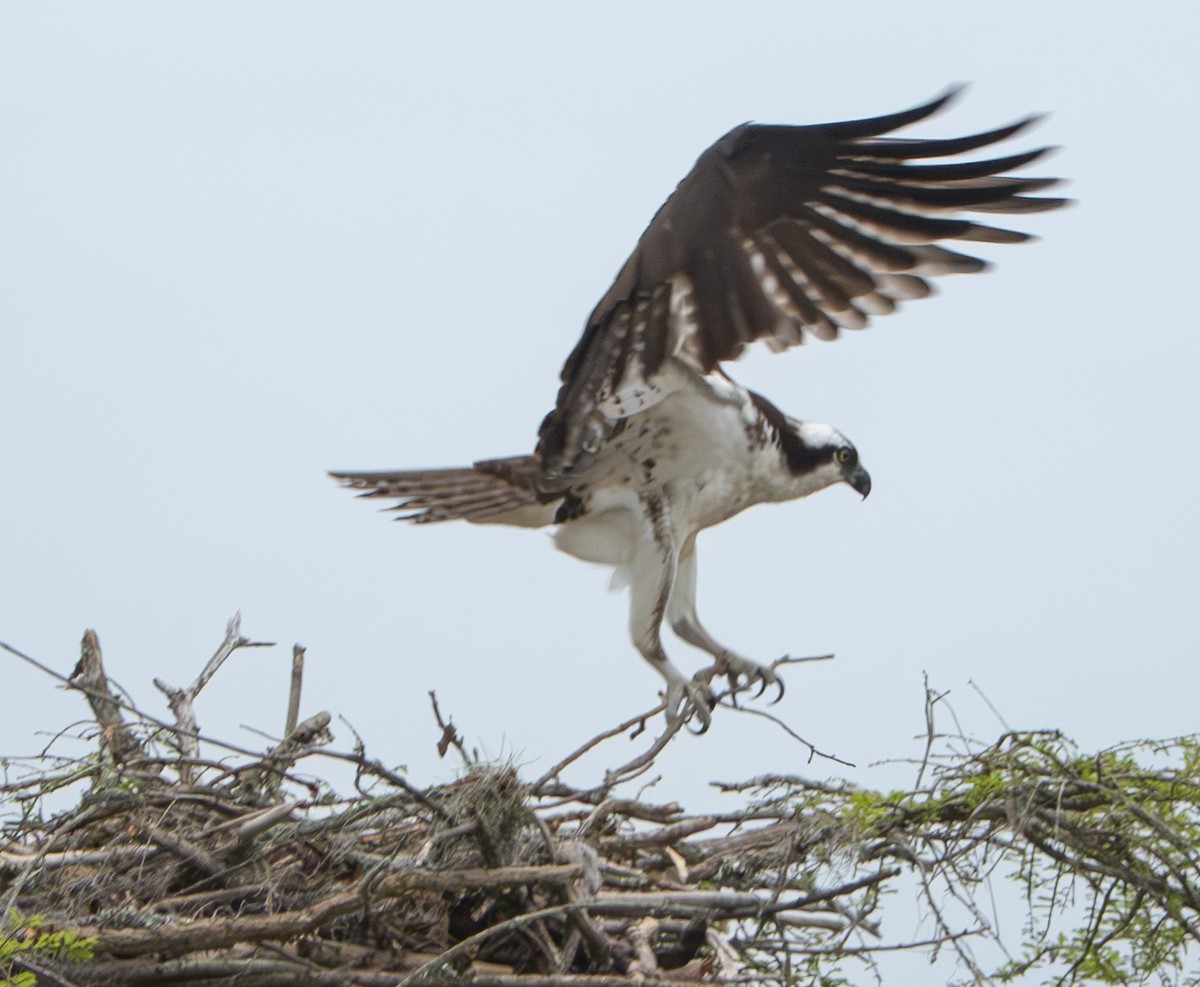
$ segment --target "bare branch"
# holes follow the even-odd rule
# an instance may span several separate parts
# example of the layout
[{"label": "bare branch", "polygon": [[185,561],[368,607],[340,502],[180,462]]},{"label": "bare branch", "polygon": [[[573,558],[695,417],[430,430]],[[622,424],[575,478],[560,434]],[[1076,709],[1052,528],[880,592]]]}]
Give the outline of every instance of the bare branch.
[{"label": "bare branch", "polygon": [[298,721],[303,677],[304,660],[306,649],[298,643],[293,646],[293,659],[287,712],[285,722],[284,737],[290,737],[296,729]]},{"label": "bare branch", "polygon": [[121,705],[111,691],[103,665],[99,640],[94,630],[88,629],[84,634],[81,645],[81,656],[69,680],[70,686],[84,693],[101,730],[101,748],[117,766],[146,758],[145,751],[141,743],[125,722],[121,712]]},{"label": "bare branch", "polygon": [[[158,678],[154,679],[155,686],[167,696],[169,707],[175,717],[175,734],[180,751],[185,759],[195,759],[199,757],[199,729],[194,710],[194,701],[204,687],[229,656],[239,648],[274,647],[272,642],[253,642],[240,634],[241,616],[239,611],[228,622],[224,639],[192,684],[185,689],[173,687]],[[192,772],[185,770],[181,776],[186,784],[192,780]]]}]

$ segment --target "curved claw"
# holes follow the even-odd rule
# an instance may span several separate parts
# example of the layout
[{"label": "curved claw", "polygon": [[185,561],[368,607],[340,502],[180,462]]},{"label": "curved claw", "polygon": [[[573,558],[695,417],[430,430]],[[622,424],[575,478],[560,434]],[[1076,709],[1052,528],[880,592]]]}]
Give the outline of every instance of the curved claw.
[{"label": "curved claw", "polygon": [[716,667],[718,673],[729,677],[732,689],[736,692],[741,688],[740,681],[744,677],[748,689],[756,680],[759,684],[758,689],[753,696],[754,700],[762,697],[769,687],[777,688],[777,695],[770,701],[772,705],[779,702],[784,694],[784,683],[771,666],[762,666],[734,654],[726,654],[719,659]]},{"label": "curved claw", "polygon": [[698,735],[707,732],[711,723],[711,711],[715,703],[712,694],[707,687],[707,682],[699,682],[680,677],[669,682],[665,696],[667,721],[672,726],[681,721],[686,723],[693,711],[700,722],[700,728],[693,732]]}]

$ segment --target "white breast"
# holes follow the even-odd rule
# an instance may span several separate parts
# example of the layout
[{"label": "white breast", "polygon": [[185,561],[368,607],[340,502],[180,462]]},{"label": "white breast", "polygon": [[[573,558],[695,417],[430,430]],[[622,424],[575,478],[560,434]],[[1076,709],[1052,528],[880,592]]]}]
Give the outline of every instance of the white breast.
[{"label": "white breast", "polygon": [[778,498],[782,456],[744,389],[720,376],[701,378],[688,368],[664,368],[667,395],[651,408],[628,418],[606,442],[587,471],[579,488],[584,504],[584,515],[561,526],[555,536],[556,547],[583,560],[620,566],[630,562],[640,541],[649,536],[644,507],[647,499],[661,500],[667,504],[678,544],[702,529],[725,520],[753,504]]}]

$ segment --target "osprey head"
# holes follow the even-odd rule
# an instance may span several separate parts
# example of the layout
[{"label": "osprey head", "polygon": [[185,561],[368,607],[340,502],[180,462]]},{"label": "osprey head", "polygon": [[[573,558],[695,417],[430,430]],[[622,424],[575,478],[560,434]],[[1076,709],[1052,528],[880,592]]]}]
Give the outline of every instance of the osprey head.
[{"label": "osprey head", "polygon": [[787,432],[781,432],[781,445],[787,466],[794,476],[803,483],[805,495],[838,482],[845,482],[865,499],[871,491],[871,478],[862,465],[856,448],[844,435],[829,425],[786,418]]},{"label": "osprey head", "polygon": [[800,421],[789,417],[760,395],[749,391],[751,401],[776,437],[788,478],[783,495],[784,500],[802,497],[839,482],[846,482],[865,499],[871,489],[871,478],[862,465],[855,446],[836,429],[823,423]]}]

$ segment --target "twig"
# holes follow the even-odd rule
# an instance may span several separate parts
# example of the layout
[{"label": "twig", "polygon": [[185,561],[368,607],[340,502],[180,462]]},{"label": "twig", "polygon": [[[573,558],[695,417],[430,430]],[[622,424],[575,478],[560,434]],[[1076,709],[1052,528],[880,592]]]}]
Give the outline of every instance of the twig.
[{"label": "twig", "polygon": [[640,916],[645,914],[690,916],[698,913],[727,915],[758,914],[766,903],[758,893],[726,890],[689,890],[685,891],[627,892],[606,892],[599,894],[589,904],[589,908],[599,914]]},{"label": "twig", "polygon": [[739,713],[761,717],[772,722],[795,740],[809,749],[809,762],[816,756],[847,767],[856,767],[854,763],[821,750],[801,736],[776,715],[763,710],[754,709],[749,707],[730,706]]},{"label": "twig", "polygon": [[606,793],[616,786],[631,779],[649,767],[656,757],[682,728],[686,721],[680,716],[669,720],[663,732],[644,752],[623,765],[605,772],[604,783],[597,789]]},{"label": "twig", "polygon": [[929,684],[928,672],[923,672],[924,688],[924,712],[926,729],[925,734],[925,746],[916,780],[913,787],[915,792],[921,790],[924,777],[929,765],[931,755],[936,737],[935,706],[947,696],[949,692],[936,693]]},{"label": "twig", "polygon": [[[63,684],[91,696],[91,689],[81,684],[74,684],[68,676],[12,646],[0,640],[0,649],[14,656]],[[177,735],[180,731],[179,727],[144,711],[128,702],[110,696],[106,697],[112,699],[120,710],[135,716],[142,722]],[[257,758],[262,753],[241,745],[210,736],[201,736],[198,728],[189,735],[198,742],[201,738],[208,744],[234,754],[245,755]],[[163,758],[146,757],[147,762],[167,762]],[[353,760],[352,755],[343,755],[343,759]],[[197,758],[192,758],[196,763],[206,763]],[[316,752],[330,757],[330,752]],[[266,643],[247,646],[268,646]],[[171,759],[169,763],[174,764],[176,759]]]},{"label": "twig", "polygon": [[[638,982],[625,975],[599,974],[508,974],[477,973],[472,969],[470,979],[462,982],[471,987],[630,987]],[[707,980],[703,982],[716,987],[756,982],[749,980]],[[440,981],[415,981],[409,976],[400,982],[401,986],[420,982],[435,983]],[[665,986],[672,980],[662,980]]]},{"label": "twig", "polygon": [[296,729],[298,721],[303,677],[304,661],[306,649],[298,643],[293,646],[293,657],[288,706],[285,723],[284,737],[290,737]]},{"label": "twig", "polygon": [[[246,915],[198,920],[185,925],[145,928],[78,929],[79,935],[96,934],[97,949],[116,955],[137,956],[157,952],[169,958],[199,951],[225,948],[244,942],[289,940],[309,933],[362,907],[362,896],[358,888],[332,895],[306,908],[265,915]],[[418,891],[438,893],[488,889],[531,884],[561,885],[581,875],[581,868],[571,865],[547,865],[543,866],[436,871],[407,870],[394,873],[372,884],[372,892],[378,898],[406,897]]]},{"label": "twig", "polygon": [[241,789],[251,793],[261,787],[266,795],[276,798],[281,790],[283,780],[294,763],[302,756],[317,747],[331,742],[333,738],[328,728],[331,718],[331,713],[321,711],[295,726],[292,731],[267,752],[262,759],[262,767],[257,770],[243,770],[239,772]]},{"label": "twig", "polygon": [[297,802],[289,801],[271,807],[238,822],[235,842],[237,846],[244,847],[253,841],[257,836],[278,824],[291,819],[297,807]]},{"label": "twig", "polygon": [[[78,987],[75,981],[68,979],[60,972],[32,958],[27,954],[18,953],[12,957],[11,962],[17,969],[27,971],[35,976],[37,987]],[[13,981],[7,979],[4,983],[12,983]]]},{"label": "twig", "polygon": [[438,726],[442,732],[437,745],[437,749],[440,757],[444,757],[451,746],[457,750],[466,767],[471,767],[474,762],[464,749],[461,737],[451,720],[443,718],[438,703],[435,692],[431,690],[428,694],[430,699],[433,713]]},{"label": "twig", "polygon": [[117,766],[144,758],[146,753],[141,743],[125,722],[121,712],[121,703],[111,691],[103,665],[99,640],[95,631],[89,628],[84,633],[81,645],[81,657],[68,681],[71,687],[84,693],[100,728],[101,748]]},{"label": "twig", "polygon": [[209,877],[222,873],[226,869],[208,854],[195,845],[168,834],[151,829],[145,834],[148,841],[156,847],[170,852],[181,859],[191,864]]},{"label": "twig", "polygon": [[128,860],[141,860],[160,852],[157,848],[141,846],[117,846],[99,850],[71,850],[30,854],[23,854],[10,851],[0,852],[0,875],[20,873],[23,869],[35,867],[49,869],[88,865],[112,865]]},{"label": "twig", "polygon": [[[194,701],[200,692],[228,657],[239,648],[274,647],[272,642],[253,642],[240,634],[241,615],[238,611],[228,622],[224,639],[192,684],[185,689],[174,688],[156,677],[153,681],[156,687],[167,696],[169,706],[176,718],[174,733],[181,753],[186,758],[199,758],[199,729],[194,711]],[[187,785],[194,779],[192,772],[185,764],[180,772],[181,780]]]},{"label": "twig", "polygon": [[326,758],[344,761],[357,765],[361,772],[372,774],[403,791],[439,817],[448,820],[449,815],[444,808],[429,799],[425,792],[413,785],[400,775],[384,766],[381,762],[362,753],[350,753],[328,750],[320,750],[313,753]]},{"label": "twig", "polygon": [[652,915],[644,915],[631,924],[629,937],[634,953],[634,959],[630,969],[631,975],[636,978],[654,977],[658,972],[658,963],[652,947],[652,941],[658,931],[659,923]]},{"label": "twig", "polygon": [[900,867],[891,867],[867,875],[834,888],[816,892],[785,902],[778,902],[770,905],[767,911],[774,913],[804,909],[881,883],[897,876],[903,871]]},{"label": "twig", "polygon": [[400,981],[397,987],[407,987],[426,982],[437,982],[424,979],[439,969],[446,967],[459,958],[467,955],[482,943],[498,934],[515,930],[550,917],[558,916],[578,907],[573,904],[563,904],[540,909],[517,916],[489,927],[457,943],[423,965]]},{"label": "twig", "polygon": [[975,691],[987,706],[1007,733],[1012,733],[1012,728],[1006,721],[998,709],[978,684],[973,680],[969,679],[967,684]]},{"label": "twig", "polygon": [[554,765],[529,787],[536,794],[540,793],[542,788],[561,773],[561,771],[604,741],[623,733],[639,724],[643,729],[647,720],[666,709],[665,701],[651,709],[628,719],[614,727],[604,731],[589,740]]},{"label": "twig", "polygon": [[987,928],[979,927],[921,939],[917,939],[896,943],[882,943],[856,947],[841,943],[833,947],[810,947],[803,945],[789,944],[789,948],[799,954],[810,956],[828,956],[835,957],[865,955],[880,953],[909,951],[927,947],[937,947],[961,939],[980,935],[987,932]]},{"label": "twig", "polygon": [[191,985],[202,984],[235,984],[239,987],[393,987],[404,972],[380,970],[314,970],[295,958],[267,959],[251,956],[230,957],[93,961],[86,966],[92,984],[120,984],[124,987],[164,987],[171,984]]}]

